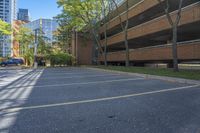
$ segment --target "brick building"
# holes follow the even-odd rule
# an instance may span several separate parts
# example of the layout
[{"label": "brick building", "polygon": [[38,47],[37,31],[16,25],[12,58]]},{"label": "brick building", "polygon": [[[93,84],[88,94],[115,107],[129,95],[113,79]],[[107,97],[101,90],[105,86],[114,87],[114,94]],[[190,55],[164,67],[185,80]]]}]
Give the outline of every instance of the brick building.
[{"label": "brick building", "polygon": [[[148,64],[159,63],[172,64],[172,44],[170,43],[172,39],[172,30],[164,11],[164,2],[159,4],[158,0],[129,0],[129,7],[128,16],[129,20],[128,39],[130,51],[130,60],[131,64],[142,65]],[[179,24],[178,31],[178,56],[179,62],[200,62],[200,1],[198,0],[183,0],[182,16]],[[124,33],[121,29],[119,16],[117,11],[113,11],[110,16],[112,17],[108,23],[108,41],[107,39],[108,45],[108,50],[107,59],[110,64],[124,64],[126,56],[125,53],[124,37]],[[170,14],[174,20],[175,18],[178,7],[179,1],[170,0]],[[126,21],[126,6],[125,2],[119,6],[119,10],[117,10],[121,12],[122,23]],[[105,26],[104,24],[100,30],[101,40],[103,45],[105,41],[104,32]],[[86,52],[82,52],[86,50],[79,50],[81,55],[76,57],[83,58],[93,58],[89,56],[81,56],[91,51]],[[103,55],[98,55],[98,61],[103,63],[104,59]]]},{"label": "brick building", "polygon": [[94,43],[91,38],[87,38],[89,37],[89,34],[86,38],[83,34],[84,33],[77,32],[73,32],[72,36],[72,40],[71,51],[72,54],[75,58],[78,65],[92,65],[94,61],[94,55],[93,48],[94,50],[93,43]]},{"label": "brick building", "polygon": [[19,20],[14,20],[13,23],[13,32],[14,30],[13,35],[13,43],[12,41],[13,45],[12,43],[12,49],[13,53],[12,57],[19,57],[20,55],[20,47],[19,42],[15,40],[16,33],[19,31],[20,27],[21,26],[26,23],[26,22]]}]

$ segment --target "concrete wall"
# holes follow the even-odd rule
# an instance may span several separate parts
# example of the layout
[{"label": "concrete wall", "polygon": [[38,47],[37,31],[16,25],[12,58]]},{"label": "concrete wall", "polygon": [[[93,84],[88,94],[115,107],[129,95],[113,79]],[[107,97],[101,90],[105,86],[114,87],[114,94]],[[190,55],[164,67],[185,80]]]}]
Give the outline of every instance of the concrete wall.
[{"label": "concrete wall", "polygon": [[[171,45],[162,45],[164,46],[153,47],[149,47],[145,48],[135,49],[130,51],[130,61],[163,61],[172,60],[172,49]],[[195,42],[193,43],[187,43],[178,45],[178,59],[181,60],[200,60],[200,42]],[[120,51],[118,52],[108,53],[107,59],[111,62],[114,61],[125,61],[126,56],[124,51]],[[103,61],[103,56],[99,56],[99,61]]]},{"label": "concrete wall", "polygon": [[[154,19],[150,21],[137,26],[129,29],[128,32],[128,39],[132,39],[144,36],[146,35],[155,33],[161,31],[166,30],[171,28],[171,27],[165,14],[164,16]],[[181,20],[179,26],[195,22],[200,21],[200,3],[197,4],[192,6],[189,6],[183,9],[182,14]],[[124,39],[124,33],[122,32],[120,33],[115,35],[108,38],[108,45],[110,45],[118,43],[123,41]],[[173,12],[172,11],[171,15],[173,19],[174,20],[176,16],[177,11]],[[101,41],[104,42],[104,40]]]},{"label": "concrete wall", "polygon": [[[153,7],[158,4],[159,4],[158,0],[141,0],[141,1],[134,5],[129,9],[128,16],[129,19]],[[115,16],[117,16],[110,20],[107,28],[110,29],[120,24],[120,21],[119,16],[117,12],[116,10]],[[126,21],[126,12],[123,12],[121,14],[121,20],[122,22]],[[103,33],[105,28],[105,24],[100,31],[100,33]],[[121,7],[120,6],[119,11],[125,10],[123,11],[127,11],[126,10],[126,8],[124,7],[122,8],[125,8],[125,9],[121,9],[122,7]],[[126,5],[122,5],[124,6]]]}]

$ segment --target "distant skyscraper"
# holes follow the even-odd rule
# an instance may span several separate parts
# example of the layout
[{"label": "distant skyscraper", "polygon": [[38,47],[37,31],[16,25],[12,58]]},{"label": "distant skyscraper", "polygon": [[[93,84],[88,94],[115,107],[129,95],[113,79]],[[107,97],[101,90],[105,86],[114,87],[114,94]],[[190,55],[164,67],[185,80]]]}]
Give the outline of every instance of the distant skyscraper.
[{"label": "distant skyscraper", "polygon": [[18,10],[17,19],[22,21],[29,22],[30,20],[29,12],[28,9],[20,9]]},{"label": "distant skyscraper", "polygon": [[58,24],[56,20],[54,19],[39,19],[28,23],[23,26],[26,27],[32,30],[33,31],[38,30],[38,29],[42,30],[43,35],[45,38],[47,42],[52,43],[53,41],[53,32],[57,30],[58,26]]},{"label": "distant skyscraper", "polygon": [[[12,26],[14,19],[15,21],[17,14],[16,16],[17,6],[16,8],[17,4],[17,0],[0,0],[0,19],[1,19],[6,22],[11,24]],[[10,40],[12,40],[12,37],[10,36],[3,36],[5,37],[0,37],[0,57],[2,56],[6,57],[4,56],[11,56],[12,54],[12,44]]]}]

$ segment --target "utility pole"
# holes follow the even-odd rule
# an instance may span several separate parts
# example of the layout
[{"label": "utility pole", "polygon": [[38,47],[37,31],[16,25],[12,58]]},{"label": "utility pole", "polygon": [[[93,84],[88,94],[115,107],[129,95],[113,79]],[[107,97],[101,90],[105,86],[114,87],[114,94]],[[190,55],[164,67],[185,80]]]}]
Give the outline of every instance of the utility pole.
[{"label": "utility pole", "polygon": [[38,29],[35,29],[35,38],[34,51],[34,69],[37,69],[38,65],[37,60],[37,53],[38,39]]}]

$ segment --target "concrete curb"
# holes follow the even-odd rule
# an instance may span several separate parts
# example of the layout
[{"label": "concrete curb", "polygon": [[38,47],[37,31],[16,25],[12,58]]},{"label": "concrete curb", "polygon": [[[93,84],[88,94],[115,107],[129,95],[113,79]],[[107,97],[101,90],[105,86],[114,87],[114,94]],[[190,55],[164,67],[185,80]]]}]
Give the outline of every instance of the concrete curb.
[{"label": "concrete curb", "polygon": [[14,67],[10,68],[4,67],[6,68],[0,68],[0,72],[2,70],[20,70],[22,68],[12,68]]},{"label": "concrete curb", "polygon": [[162,80],[170,82],[182,83],[189,84],[195,84],[200,85],[200,81],[198,80],[192,80],[188,79],[178,78],[163,76],[159,76],[146,74],[132,73],[128,72],[124,72],[113,70],[108,70],[99,68],[85,67],[92,70],[98,70],[107,72],[111,72],[121,74],[126,74],[135,76],[142,77],[146,79],[155,79]]},{"label": "concrete curb", "polygon": [[0,71],[7,70],[18,70],[31,69],[30,67],[25,67],[22,66],[18,67],[0,67]]}]

